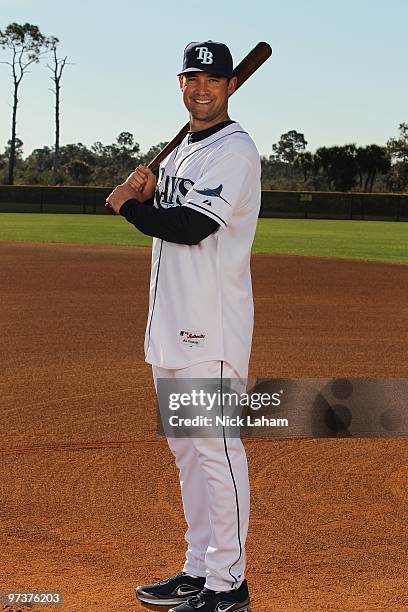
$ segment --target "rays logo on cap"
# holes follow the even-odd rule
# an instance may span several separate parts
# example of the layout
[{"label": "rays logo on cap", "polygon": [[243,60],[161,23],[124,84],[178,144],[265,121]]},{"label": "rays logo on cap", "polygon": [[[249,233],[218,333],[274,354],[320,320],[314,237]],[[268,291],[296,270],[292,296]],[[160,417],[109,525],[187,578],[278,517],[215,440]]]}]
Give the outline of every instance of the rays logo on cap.
[{"label": "rays logo on cap", "polygon": [[178,75],[187,74],[191,72],[204,72],[223,77],[231,78],[233,75],[233,60],[229,48],[223,43],[209,40],[207,41],[195,41],[190,43],[185,47],[183,57],[183,63],[182,68]]},{"label": "rays logo on cap", "polygon": [[197,58],[201,63],[206,64],[212,64],[213,62],[213,52],[209,51],[207,47],[202,46],[194,48],[196,49],[194,50],[199,51]]}]

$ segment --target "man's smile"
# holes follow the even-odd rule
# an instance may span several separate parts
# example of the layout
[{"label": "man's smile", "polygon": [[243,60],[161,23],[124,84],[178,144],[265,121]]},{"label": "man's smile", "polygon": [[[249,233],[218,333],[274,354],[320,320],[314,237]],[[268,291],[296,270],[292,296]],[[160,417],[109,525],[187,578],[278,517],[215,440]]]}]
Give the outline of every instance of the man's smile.
[{"label": "man's smile", "polygon": [[203,99],[205,100],[197,99],[193,98],[193,102],[200,104],[208,104],[213,100],[209,99]]}]

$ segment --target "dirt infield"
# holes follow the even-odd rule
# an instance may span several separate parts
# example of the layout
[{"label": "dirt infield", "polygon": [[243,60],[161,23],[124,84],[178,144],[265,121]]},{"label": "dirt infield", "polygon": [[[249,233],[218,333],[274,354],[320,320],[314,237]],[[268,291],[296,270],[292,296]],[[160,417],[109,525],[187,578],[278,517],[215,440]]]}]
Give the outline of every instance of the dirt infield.
[{"label": "dirt infield", "polygon": [[[150,369],[144,362],[142,347],[147,309],[150,250],[139,248],[2,242],[0,246],[1,311],[0,316],[2,366],[0,376],[2,426],[0,433],[1,488],[0,591],[62,591],[64,603],[59,609],[68,612],[105,612],[153,609],[134,600],[134,586],[179,570],[184,556],[184,528],[175,467],[165,441],[156,436],[154,395]],[[407,438],[393,439],[246,439],[252,486],[252,517],[248,542],[248,576],[252,597],[252,612],[408,610],[408,459]],[[256,255],[252,266],[256,313],[251,375],[263,377],[408,377],[407,343],[408,337],[408,266],[328,259]]]}]

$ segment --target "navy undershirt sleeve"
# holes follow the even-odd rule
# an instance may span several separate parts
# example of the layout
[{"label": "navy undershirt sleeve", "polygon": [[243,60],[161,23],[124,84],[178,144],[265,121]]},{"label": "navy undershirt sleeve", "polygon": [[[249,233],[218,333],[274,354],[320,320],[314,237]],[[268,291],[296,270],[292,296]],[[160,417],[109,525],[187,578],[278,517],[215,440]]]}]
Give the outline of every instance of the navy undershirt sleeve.
[{"label": "navy undershirt sleeve", "polygon": [[183,206],[177,206],[166,209],[152,207],[152,200],[141,203],[135,200],[129,200],[120,207],[120,213],[128,222],[132,224],[143,233],[150,236],[160,238],[169,242],[188,245],[195,245],[220,228],[219,224],[215,221],[207,216],[199,212]]}]

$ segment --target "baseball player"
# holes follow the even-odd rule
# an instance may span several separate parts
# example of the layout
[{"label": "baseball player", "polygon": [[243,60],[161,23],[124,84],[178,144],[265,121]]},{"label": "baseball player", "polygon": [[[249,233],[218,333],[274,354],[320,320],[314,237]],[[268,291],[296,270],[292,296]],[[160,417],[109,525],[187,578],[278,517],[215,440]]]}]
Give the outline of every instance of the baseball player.
[{"label": "baseball player", "polygon": [[[185,49],[182,69],[178,76],[184,103],[190,116],[190,130],[182,142],[160,165],[158,181],[148,168],[141,166],[110,194],[107,201],[113,209],[144,233],[153,237],[149,311],[145,339],[146,362],[152,364],[154,384],[161,379],[212,379],[221,386],[226,378],[241,380],[247,377],[253,327],[253,303],[250,270],[250,254],[260,207],[260,158],[254,142],[240,124],[230,119],[228,113],[228,98],[236,87],[231,54],[226,45],[212,41],[189,43]],[[249,595],[245,574],[245,546],[249,515],[249,483],[245,449],[239,437],[228,437],[224,434],[218,437],[167,437],[178,468],[184,512],[188,528],[186,533],[187,549],[184,567],[178,575],[136,588],[136,595],[141,601],[151,604],[173,606],[170,612],[244,612],[249,611]]]}]

